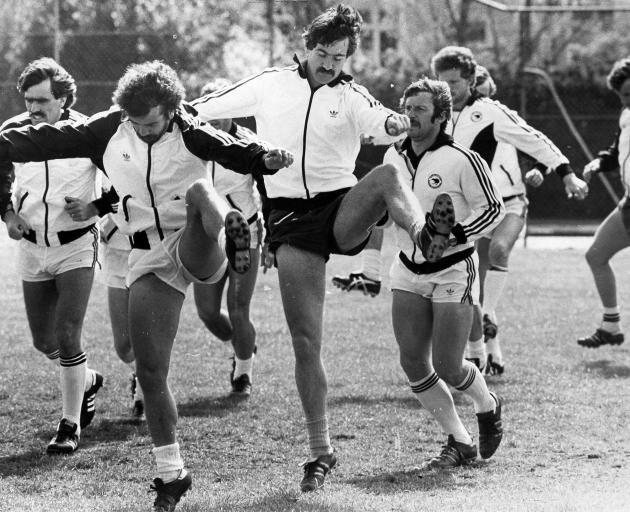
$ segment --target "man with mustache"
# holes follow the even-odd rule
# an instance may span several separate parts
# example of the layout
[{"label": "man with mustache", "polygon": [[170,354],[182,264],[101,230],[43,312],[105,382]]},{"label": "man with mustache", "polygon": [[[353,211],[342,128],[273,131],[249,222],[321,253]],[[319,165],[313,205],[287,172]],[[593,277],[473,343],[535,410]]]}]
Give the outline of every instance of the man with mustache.
[{"label": "man with mustache", "polygon": [[[104,381],[101,374],[87,367],[87,358],[81,343],[82,326],[92,286],[98,243],[95,212],[76,223],[70,209],[76,201],[92,202],[95,198],[96,165],[88,158],[57,159],[53,157],[45,162],[23,162],[15,166],[16,184],[12,202],[8,200],[1,216],[11,238],[20,241],[18,265],[22,281],[26,313],[35,348],[52,361],[59,364],[59,376],[62,399],[61,417],[56,434],[46,448],[48,454],[71,453],[77,450],[81,430],[89,425],[95,413],[95,396]],[[8,120],[0,127],[0,131],[25,126],[57,125],[83,121],[87,118],[71,108],[76,99],[76,87],[73,77],[52,58],[41,58],[28,64],[18,79],[17,88],[23,96],[27,111]]]},{"label": "man with mustache", "polygon": [[9,208],[12,162],[41,161],[51,157],[84,157],[97,161],[122,199],[116,218],[119,229],[133,240],[126,283],[129,290],[129,325],[138,379],[144,393],[147,426],[152,438],[158,473],[152,488],[157,494],[153,509],[158,512],[171,512],[192,483],[191,475],[185,470],[176,435],[177,407],[167,380],[172,350],[186,290],[191,283],[215,283],[224,275],[228,262],[238,272],[245,272],[249,266],[250,231],[246,220],[219,197],[209,179],[207,161],[215,160],[225,167],[245,173],[260,174],[271,173],[292,163],[292,155],[283,149],[271,149],[258,143],[240,141],[200,121],[184,101],[184,89],[175,71],[161,61],[129,65],[112,96],[116,107],[73,125],[30,127],[6,131],[0,135],[0,212],[5,214]]},{"label": "man with mustache", "polygon": [[[255,115],[258,135],[264,140],[285,146],[296,155],[295,164],[264,179],[270,206],[268,225],[270,232],[270,249],[275,255],[284,310],[291,335],[296,359],[295,376],[305,418],[309,452],[300,486],[303,492],[314,491],[324,485],[326,475],[336,465],[336,456],[330,441],[327,411],[327,378],[321,355],[325,289],[325,266],[330,254],[356,254],[365,246],[374,227],[387,211],[394,222],[407,232],[415,244],[421,247],[420,235],[424,225],[424,213],[412,191],[392,164],[379,166],[358,182],[353,173],[362,135],[391,143],[409,128],[409,117],[386,109],[341,69],[356,49],[363,19],[354,8],[342,4],[327,10],[315,18],[303,34],[308,52],[306,58],[284,68],[272,68],[192,102],[203,118],[210,119]],[[437,260],[445,248],[448,227],[442,227],[441,236],[428,236],[423,249]]]}]

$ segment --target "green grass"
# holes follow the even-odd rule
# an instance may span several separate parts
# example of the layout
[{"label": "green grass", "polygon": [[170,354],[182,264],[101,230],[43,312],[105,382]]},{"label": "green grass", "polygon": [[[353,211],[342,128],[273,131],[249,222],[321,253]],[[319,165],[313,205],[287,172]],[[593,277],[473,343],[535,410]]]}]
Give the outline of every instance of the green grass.
[{"label": "green grass", "polygon": [[[328,285],[324,353],[329,379],[330,427],[340,463],[322,492],[302,496],[297,489],[306,448],[301,409],[294,384],[292,350],[280,303],[276,272],[260,275],[252,315],[257,326],[259,353],[255,366],[253,395],[246,404],[228,399],[229,349],[205,331],[190,299],[186,300],[172,361],[170,381],[179,405],[179,440],[185,460],[194,477],[193,488],[177,507],[183,512],[228,511],[502,511],[557,511],[628,510],[630,476],[628,436],[630,432],[630,345],[589,351],[578,347],[574,339],[593,330],[601,314],[593,283],[580,251],[572,250],[548,251],[517,248],[513,253],[511,279],[500,311],[501,333],[509,365],[506,374],[489,382],[505,399],[506,439],[492,460],[448,473],[419,472],[415,468],[438,451],[445,436],[411,396],[401,369],[390,320],[391,293],[386,289],[375,299],[341,292]],[[90,364],[105,374],[105,387],[98,395],[96,420],[83,434],[80,452],[70,457],[48,457],[43,453],[59,418],[60,402],[56,368],[32,348],[15,265],[15,246],[1,236],[0,278],[4,284],[0,330],[5,355],[0,361],[0,511],[148,511],[153,498],[146,492],[155,470],[146,426],[133,423],[128,417],[128,369],[117,359],[112,346],[103,285],[95,284],[83,333]],[[465,423],[476,435],[473,406],[462,396],[455,397]],[[335,256],[329,266],[329,276],[351,270],[357,261]],[[614,262],[622,288],[630,272],[629,255],[621,253]],[[622,318],[629,318],[630,291],[621,288]],[[391,242],[388,238],[387,262],[392,260]]]}]

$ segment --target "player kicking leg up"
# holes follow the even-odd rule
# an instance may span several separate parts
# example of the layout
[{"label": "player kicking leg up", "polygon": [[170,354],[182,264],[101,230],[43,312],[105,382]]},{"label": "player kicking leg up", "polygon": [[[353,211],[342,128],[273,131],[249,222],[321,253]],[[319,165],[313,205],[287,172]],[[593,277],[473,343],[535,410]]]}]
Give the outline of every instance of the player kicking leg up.
[{"label": "player kicking leg up", "polygon": [[[207,181],[199,180],[189,187],[186,196],[186,227],[169,235],[160,246],[142,254],[131,254],[129,278],[130,286],[129,301],[130,333],[136,360],[137,375],[144,392],[147,424],[152,437],[158,474],[153,486],[158,495],[153,508],[160,511],[171,511],[184,493],[190,488],[192,481],[184,466],[175,434],[177,419],[176,405],[167,381],[170,357],[186,288],[190,282],[213,284],[225,274],[227,263],[223,246],[224,222],[242,220],[237,211],[232,213]],[[248,238],[240,231],[235,238],[235,253],[241,250],[242,238]],[[165,264],[165,258],[172,258],[178,263],[175,272]]]}]

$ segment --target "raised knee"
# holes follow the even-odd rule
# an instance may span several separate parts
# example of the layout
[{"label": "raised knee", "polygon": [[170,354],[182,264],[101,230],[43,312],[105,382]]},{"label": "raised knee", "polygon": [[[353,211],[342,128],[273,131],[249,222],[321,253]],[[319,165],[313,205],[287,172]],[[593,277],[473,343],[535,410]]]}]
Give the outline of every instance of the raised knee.
[{"label": "raised knee", "polygon": [[372,170],[377,173],[379,176],[389,180],[397,177],[399,173],[398,168],[391,164],[380,164]]},{"label": "raised knee", "polygon": [[188,188],[186,192],[186,200],[187,204],[193,204],[198,201],[200,197],[207,196],[208,190],[210,186],[210,182],[207,180],[202,178],[197,180],[191,184]]},{"label": "raised knee", "polygon": [[592,267],[597,266],[605,265],[608,261],[600,255],[602,253],[592,246],[585,252],[585,258],[588,265]]},{"label": "raised knee", "polygon": [[505,243],[500,242],[496,243],[491,243],[489,251],[489,258],[490,264],[503,267],[507,267],[510,252],[510,248]]}]

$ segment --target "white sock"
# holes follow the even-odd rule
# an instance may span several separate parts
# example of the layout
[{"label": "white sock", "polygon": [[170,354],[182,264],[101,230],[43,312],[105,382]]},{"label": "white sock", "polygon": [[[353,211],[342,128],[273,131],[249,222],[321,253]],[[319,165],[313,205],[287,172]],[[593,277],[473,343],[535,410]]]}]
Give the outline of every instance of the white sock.
[{"label": "white sock", "polygon": [[454,387],[472,399],[474,406],[475,413],[487,412],[495,409],[496,403],[488,389],[484,378],[477,367],[472,363],[468,361],[464,361],[463,365],[467,373],[465,379],[458,385]]},{"label": "white sock", "polygon": [[382,261],[381,251],[376,249],[366,249],[362,251],[362,268],[361,272],[367,277],[374,280],[379,281],[381,280],[381,259]]},{"label": "white sock", "polygon": [[485,345],[483,337],[478,340],[469,340],[467,344],[465,358],[468,359],[479,359],[481,370],[485,367],[487,359],[486,345]]},{"label": "white sock", "polygon": [[252,356],[248,359],[239,359],[235,354],[234,357],[235,364],[234,375],[234,379],[235,379],[244,374],[249,375],[251,381],[253,368],[254,354]]},{"label": "white sock", "polygon": [[69,358],[60,357],[60,380],[62,396],[62,417],[77,425],[77,433],[80,434],[80,416],[82,403],[85,390],[87,361],[85,352],[81,352]]},{"label": "white sock", "polygon": [[426,410],[430,412],[447,435],[452,435],[456,441],[470,445],[474,442],[461,421],[456,411],[452,396],[445,382],[438,377],[437,373],[433,372],[431,375],[419,381],[409,383],[414,396]]},{"label": "white sock", "polygon": [[620,315],[619,306],[613,307],[603,307],[603,316],[601,324],[601,328],[606,331],[612,333],[617,333],[621,331]]},{"label": "white sock", "polygon": [[319,456],[334,453],[330,442],[329,431],[327,416],[324,416],[313,420],[306,420],[306,423],[308,439],[310,455],[310,460],[316,460]]},{"label": "white sock", "polygon": [[487,271],[484,282],[483,293],[483,309],[484,313],[488,314],[492,313],[493,316],[503,294],[507,280],[508,274],[507,269],[498,269],[495,267]]},{"label": "white sock", "polygon": [[173,444],[158,447],[154,447],[152,451],[154,455],[157,466],[157,475],[164,483],[168,483],[176,479],[181,476],[185,476],[184,464],[180,454],[178,442]]}]

